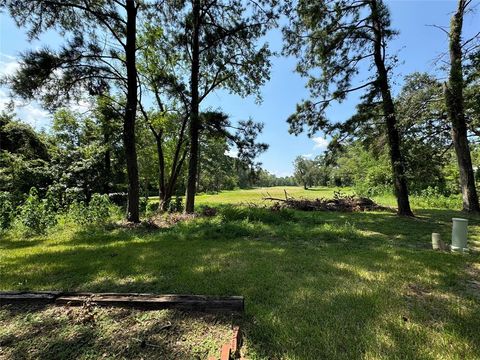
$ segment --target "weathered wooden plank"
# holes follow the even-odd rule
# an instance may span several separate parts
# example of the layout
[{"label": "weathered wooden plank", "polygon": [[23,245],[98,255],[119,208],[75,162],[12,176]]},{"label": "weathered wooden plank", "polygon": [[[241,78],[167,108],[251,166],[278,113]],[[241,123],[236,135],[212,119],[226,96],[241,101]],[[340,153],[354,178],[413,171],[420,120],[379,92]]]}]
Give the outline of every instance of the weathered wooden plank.
[{"label": "weathered wooden plank", "polygon": [[16,292],[8,292],[0,291],[0,304],[13,303],[21,302],[38,303],[53,303],[57,297],[61,294],[61,292],[55,291],[48,291],[28,292],[24,291]]},{"label": "weathered wooden plank", "polygon": [[92,302],[100,306],[109,306],[132,307],[144,309],[169,309],[171,308],[184,310],[205,311],[229,311],[242,312],[244,309],[244,301],[243,297],[236,296],[230,297],[215,297],[196,295],[165,295],[143,294],[134,294],[102,293],[98,294],[88,293],[79,293],[77,294],[63,294],[55,299],[55,303],[60,304],[81,305],[87,302]]},{"label": "weathered wooden plank", "polygon": [[99,306],[108,306],[131,307],[145,309],[175,309],[199,311],[223,311],[244,312],[244,300],[242,296],[222,297],[217,297],[197,295],[161,295],[137,293],[82,293],[50,292],[0,292],[0,303],[31,302],[55,303],[61,305],[67,304],[72,305],[82,305],[89,301]]}]

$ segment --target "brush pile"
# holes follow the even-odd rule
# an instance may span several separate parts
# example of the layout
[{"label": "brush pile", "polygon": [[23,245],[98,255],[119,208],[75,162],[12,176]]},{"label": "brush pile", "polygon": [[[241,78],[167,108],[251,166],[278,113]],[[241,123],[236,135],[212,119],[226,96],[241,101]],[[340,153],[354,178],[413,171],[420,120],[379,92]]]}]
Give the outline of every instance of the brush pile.
[{"label": "brush pile", "polygon": [[288,196],[285,190],[285,199],[272,197],[268,194],[263,199],[268,201],[272,201],[276,202],[270,208],[274,211],[286,208],[304,211],[329,211],[352,212],[387,210],[388,209],[375,203],[374,201],[368,198],[351,195],[347,195],[340,192],[335,192],[332,199],[319,198],[315,199],[295,198]]}]

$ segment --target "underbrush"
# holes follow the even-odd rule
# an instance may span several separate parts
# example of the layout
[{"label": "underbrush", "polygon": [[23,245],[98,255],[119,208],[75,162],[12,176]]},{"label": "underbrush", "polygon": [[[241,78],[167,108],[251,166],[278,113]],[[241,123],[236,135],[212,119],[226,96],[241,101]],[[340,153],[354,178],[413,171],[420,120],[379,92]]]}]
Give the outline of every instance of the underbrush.
[{"label": "underbrush", "polygon": [[0,194],[0,230],[14,233],[25,236],[42,235],[59,228],[82,226],[102,226],[113,220],[121,216],[121,211],[119,207],[111,203],[107,195],[93,194],[90,201],[74,200],[68,204],[59,204],[51,193],[47,193],[45,198],[40,198],[37,190],[33,187],[29,193],[28,197],[19,205],[15,207],[12,200],[7,193]]}]

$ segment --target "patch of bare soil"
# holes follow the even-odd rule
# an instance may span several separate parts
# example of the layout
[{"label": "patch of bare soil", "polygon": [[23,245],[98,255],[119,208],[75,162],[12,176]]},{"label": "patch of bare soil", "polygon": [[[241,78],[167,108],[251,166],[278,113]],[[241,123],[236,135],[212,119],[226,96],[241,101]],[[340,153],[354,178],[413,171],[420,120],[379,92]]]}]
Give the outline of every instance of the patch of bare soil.
[{"label": "patch of bare soil", "polygon": [[186,222],[201,216],[202,215],[196,214],[172,213],[166,213],[164,214],[156,214],[152,216],[146,220],[139,223],[133,223],[126,220],[117,221],[113,225],[114,228],[131,229],[158,229],[169,228],[181,222]]},{"label": "patch of bare soil", "polygon": [[171,310],[149,311],[115,308],[102,308],[89,304],[80,307],[58,306],[6,305],[0,306],[0,359],[18,359],[22,358],[47,359],[59,358],[78,359],[88,358],[107,359],[205,359],[209,356],[217,356],[221,345],[231,340],[232,324],[237,321],[230,316],[199,313],[189,313]]}]

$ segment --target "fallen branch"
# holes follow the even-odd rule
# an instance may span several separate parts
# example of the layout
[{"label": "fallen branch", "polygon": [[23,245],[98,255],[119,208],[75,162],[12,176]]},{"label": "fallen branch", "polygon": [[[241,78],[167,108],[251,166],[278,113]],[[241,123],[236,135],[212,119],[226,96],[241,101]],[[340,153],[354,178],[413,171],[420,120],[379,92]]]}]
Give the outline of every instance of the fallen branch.
[{"label": "fallen branch", "polygon": [[390,209],[377,204],[372,200],[368,198],[346,195],[337,192],[334,194],[334,198],[330,199],[321,198],[313,199],[297,198],[289,197],[285,190],[285,199],[270,196],[270,194],[262,199],[264,200],[277,202],[271,206],[271,210],[278,210],[284,208],[294,209],[304,211],[340,211],[344,212],[363,211],[370,211],[386,210]]}]

